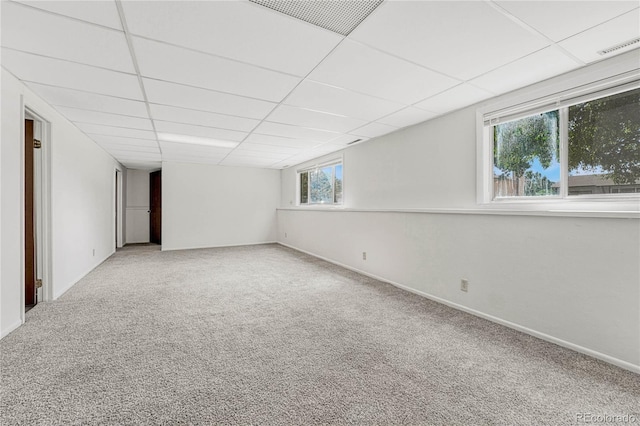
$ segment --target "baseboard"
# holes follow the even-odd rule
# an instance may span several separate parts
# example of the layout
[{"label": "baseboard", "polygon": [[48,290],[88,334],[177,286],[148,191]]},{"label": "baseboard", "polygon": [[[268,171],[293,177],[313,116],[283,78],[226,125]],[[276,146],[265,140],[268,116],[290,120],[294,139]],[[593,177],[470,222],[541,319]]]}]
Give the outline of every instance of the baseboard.
[{"label": "baseboard", "polygon": [[640,374],[640,365],[636,365],[628,362],[567,341],[494,316],[478,311],[448,300],[412,288],[407,286],[347,265],[329,258],[324,257],[282,242],[278,241],[278,244],[309,255],[347,269],[389,284],[404,290],[456,309],[490,321],[558,345],[592,357],[614,365],[629,371]]},{"label": "baseboard", "polygon": [[52,300],[56,300],[63,295],[69,290],[76,284],[85,277],[91,272],[111,257],[116,252],[114,251],[107,256],[92,266],[85,272],[81,274],[77,279],[71,280],[69,284],[63,289],[61,291],[53,292],[53,296]]},{"label": "baseboard", "polygon": [[215,248],[238,247],[258,245],[277,244],[279,243],[276,241],[268,241],[264,242],[243,243],[239,244],[220,245],[212,246],[209,245],[205,246],[182,247],[174,248],[166,248],[163,246],[161,247],[161,251],[176,251],[185,250],[202,249]]},{"label": "baseboard", "polygon": [[0,335],[0,339],[1,339],[5,337],[22,325],[23,321],[19,319],[13,323],[7,328],[1,331]]}]

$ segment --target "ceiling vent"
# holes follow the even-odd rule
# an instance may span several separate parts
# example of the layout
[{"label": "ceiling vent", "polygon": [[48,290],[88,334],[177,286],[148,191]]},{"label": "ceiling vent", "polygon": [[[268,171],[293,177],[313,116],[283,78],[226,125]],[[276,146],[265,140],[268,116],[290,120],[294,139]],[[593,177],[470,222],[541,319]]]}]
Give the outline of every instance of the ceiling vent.
[{"label": "ceiling vent", "polygon": [[249,0],[252,2],[290,16],[337,33],[346,36],[352,31],[371,13],[384,1],[382,0],[269,0]]},{"label": "ceiling vent", "polygon": [[351,145],[356,143],[362,141],[362,139],[357,139],[351,142],[347,143],[347,145]]},{"label": "ceiling vent", "polygon": [[603,56],[613,52],[627,47],[636,44],[640,43],[640,38],[635,38],[614,46],[609,47],[609,48],[598,51],[598,54],[603,55]]}]

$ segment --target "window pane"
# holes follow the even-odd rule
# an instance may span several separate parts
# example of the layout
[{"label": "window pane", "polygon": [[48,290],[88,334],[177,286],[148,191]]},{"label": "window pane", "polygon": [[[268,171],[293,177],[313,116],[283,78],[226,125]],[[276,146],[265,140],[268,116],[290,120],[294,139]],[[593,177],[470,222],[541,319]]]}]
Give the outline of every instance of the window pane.
[{"label": "window pane", "polygon": [[332,183],[333,175],[333,167],[326,167],[309,172],[310,176],[310,183],[311,189],[310,193],[311,203],[332,203],[333,197],[333,187]]},{"label": "window pane", "polygon": [[335,181],[334,186],[335,190],[334,195],[334,203],[338,204],[342,204],[343,188],[343,178],[342,165],[340,164],[335,166]]},{"label": "window pane", "polygon": [[308,202],[308,184],[309,176],[307,172],[305,172],[300,174],[300,203],[303,204],[307,204]]},{"label": "window pane", "polygon": [[568,195],[623,193],[635,193],[640,186],[640,88],[630,91],[576,105],[569,108],[568,172]]},{"label": "window pane", "polygon": [[552,111],[497,125],[494,128],[494,161],[493,165],[494,183],[494,197],[531,196],[549,196],[558,194],[560,181],[559,144],[559,116],[558,111]]}]

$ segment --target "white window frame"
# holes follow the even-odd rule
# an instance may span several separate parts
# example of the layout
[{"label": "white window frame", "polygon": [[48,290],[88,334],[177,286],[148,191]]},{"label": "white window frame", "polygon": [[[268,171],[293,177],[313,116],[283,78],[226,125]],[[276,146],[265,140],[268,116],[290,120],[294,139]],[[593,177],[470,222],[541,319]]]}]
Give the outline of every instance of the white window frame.
[{"label": "white window frame", "polygon": [[[620,206],[611,206],[621,201],[625,201],[637,204],[640,200],[640,195],[631,193],[617,194],[602,194],[568,195],[568,142],[568,130],[567,123],[568,107],[573,105],[635,89],[640,88],[640,69],[630,71],[571,87],[571,80],[567,78],[565,83],[555,86],[564,86],[564,90],[560,90],[555,93],[542,95],[534,90],[529,92],[528,96],[506,95],[498,102],[481,107],[476,111],[477,159],[477,204],[485,207],[513,209],[528,208],[547,208],[551,205],[567,203],[574,209],[581,202],[592,202],[609,205],[615,211]],[[559,195],[535,197],[529,196],[494,198],[493,189],[493,125],[515,120],[528,116],[558,109],[560,116],[560,144],[561,186]]]},{"label": "white window frame", "polygon": [[[344,174],[345,170],[344,166],[343,157],[335,158],[330,160],[296,169],[296,205],[300,207],[342,207],[344,204],[344,197],[345,183]],[[326,167],[331,166],[333,167],[332,176],[333,185],[332,186],[332,200],[335,200],[335,166],[341,165],[343,173],[342,184],[342,203],[337,203],[333,202],[329,203],[312,203],[310,191],[311,189],[311,181],[309,176],[308,187],[308,203],[301,203],[301,185],[300,178],[301,174],[311,172]]]}]

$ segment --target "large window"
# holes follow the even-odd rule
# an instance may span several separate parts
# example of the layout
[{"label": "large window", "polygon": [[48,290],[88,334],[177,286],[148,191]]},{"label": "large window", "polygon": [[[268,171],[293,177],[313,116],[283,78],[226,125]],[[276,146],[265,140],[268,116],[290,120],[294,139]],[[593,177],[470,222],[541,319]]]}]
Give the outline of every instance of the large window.
[{"label": "large window", "polygon": [[545,197],[550,198],[568,198],[585,195],[608,196],[612,194],[630,194],[640,192],[640,84],[636,82],[621,87],[610,89],[603,93],[588,95],[557,103],[562,104],[556,108],[542,107],[536,113],[514,114],[505,118],[496,118],[485,121],[485,138],[489,138],[492,151],[492,199]]},{"label": "large window", "polygon": [[343,167],[341,162],[333,162],[298,171],[298,176],[299,204],[303,205],[320,204],[342,204],[343,192]]}]

